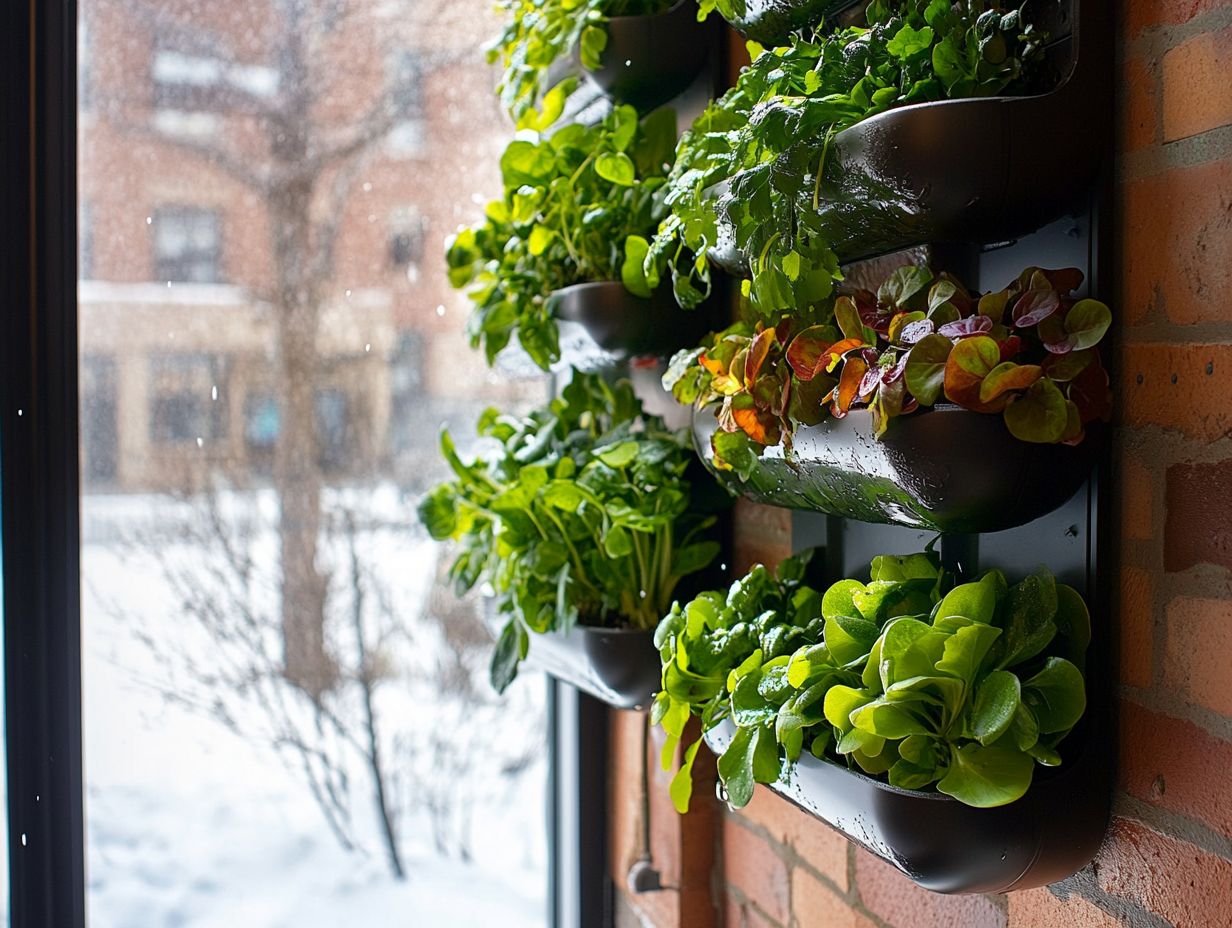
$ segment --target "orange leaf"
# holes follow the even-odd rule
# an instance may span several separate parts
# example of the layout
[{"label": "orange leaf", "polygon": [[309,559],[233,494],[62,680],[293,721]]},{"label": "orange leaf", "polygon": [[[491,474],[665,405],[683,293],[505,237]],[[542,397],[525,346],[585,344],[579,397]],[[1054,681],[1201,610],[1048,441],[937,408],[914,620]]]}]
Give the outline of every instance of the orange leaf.
[{"label": "orange leaf", "polygon": [[747,384],[755,381],[775,339],[775,328],[762,330],[754,339],[749,348],[744,367],[744,377]]},{"label": "orange leaf", "polygon": [[832,405],[832,414],[837,418],[842,418],[847,414],[857,395],[862,380],[868,369],[868,364],[860,357],[854,357],[847,360],[843,368]]}]

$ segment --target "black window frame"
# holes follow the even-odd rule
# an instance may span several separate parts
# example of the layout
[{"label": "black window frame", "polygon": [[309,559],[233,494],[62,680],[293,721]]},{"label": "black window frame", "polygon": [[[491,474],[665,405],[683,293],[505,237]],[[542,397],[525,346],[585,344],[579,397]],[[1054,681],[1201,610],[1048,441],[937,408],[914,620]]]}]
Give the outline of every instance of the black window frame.
[{"label": "black window frame", "polygon": [[[86,896],[80,616],[80,518],[77,317],[77,10],[75,0],[14,0],[0,15],[0,150],[12,171],[0,190],[0,288],[7,297],[0,327],[0,521],[2,525],[7,806],[11,928],[86,928]],[[607,876],[607,708],[572,688],[549,680],[549,925],[556,928],[611,925],[611,883]]]}]

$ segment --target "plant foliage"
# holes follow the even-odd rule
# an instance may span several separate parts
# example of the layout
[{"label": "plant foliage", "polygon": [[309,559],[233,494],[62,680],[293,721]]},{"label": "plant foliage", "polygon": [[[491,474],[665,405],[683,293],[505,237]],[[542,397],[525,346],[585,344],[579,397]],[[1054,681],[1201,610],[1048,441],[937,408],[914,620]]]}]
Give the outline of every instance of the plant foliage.
[{"label": "plant foliage", "polygon": [[488,49],[488,60],[503,68],[498,87],[501,102],[520,125],[537,102],[549,79],[549,71],[556,62],[575,49],[583,66],[592,71],[600,68],[609,37],[605,27],[608,17],[656,13],[668,9],[676,0],[498,0],[496,8],[506,25]]},{"label": "plant foliage", "polygon": [[685,473],[694,460],[685,431],[669,431],[660,419],[644,413],[627,380],[612,386],[597,376],[576,373],[567,387],[546,407],[518,420],[489,409],[479,418],[478,434],[497,445],[494,455],[463,460],[447,430],[441,433],[441,450],[456,476],[433,489],[419,504],[419,517],[434,539],[458,541],[461,549],[450,571],[459,596],[481,582],[494,590],[497,609],[506,620],[492,660],[492,685],[502,691],[513,678],[529,647],[529,633],[568,629],[575,623],[651,628],[667,610],[680,579],[707,567],[719,552],[719,544],[705,537],[723,500],[709,481],[695,488]]},{"label": "plant foliage", "polygon": [[[596,125],[569,124],[549,134],[529,129],[518,133],[500,158],[504,197],[488,204],[483,222],[457,232],[446,245],[449,280],[454,287],[463,288],[475,307],[467,325],[473,347],[483,346],[489,365],[516,333],[520,346],[544,370],[560,358],[552,294],[558,289],[579,282],[622,280],[634,295],[649,296],[651,291],[642,270],[641,235],[654,228],[664,214],[663,189],[675,139],[675,116],[671,110],[659,110],[640,121],[634,108],[621,105]],[[544,102],[539,129],[554,123],[572,84],[556,87]],[[625,249],[629,236],[635,236],[633,249]]]},{"label": "plant foliage", "polygon": [[[717,764],[730,804],[739,807],[751,800],[754,784],[784,779],[804,752],[846,764],[903,789],[935,789],[970,805],[984,807],[1009,804],[1027,791],[1036,765],[1060,765],[1059,745],[1085,712],[1084,654],[1090,639],[1090,619],[1081,596],[1043,568],[1012,587],[998,570],[988,571],[979,581],[952,586],[931,549],[919,555],[874,557],[868,583],[842,579],[822,593],[802,584],[803,562],[796,558],[782,563],[776,580],[760,565],[726,591],[706,592],[682,608],[676,604],[655,632],[663,664],[662,686],[651,716],[668,733],[662,760],[668,769],[690,716],[700,717],[703,734],[727,720],[736,730]],[[684,752],[684,761],[670,788],[677,809],[687,811],[691,790],[691,770],[700,739]]]},{"label": "plant foliage", "polygon": [[751,272],[742,289],[755,316],[770,324],[783,312],[803,313],[826,299],[839,276],[838,261],[824,232],[818,211],[827,194],[824,180],[832,139],[841,130],[894,107],[943,99],[994,95],[1024,88],[1023,78],[1043,53],[1042,35],[1016,9],[1005,12],[985,0],[899,0],[895,3],[876,0],[867,8],[867,27],[848,27],[810,38],[796,34],[789,46],[763,50],[753,46],[754,61],[740,73],[736,86],[707,108],[680,140],[667,198],[672,210],[647,248],[647,274],[653,281],[665,266],[685,266],[695,282],[691,288],[676,287],[683,306],[697,300],[710,284],[706,253],[715,247],[733,247],[745,258]]},{"label": "plant foliage", "polygon": [[712,438],[715,465],[745,475],[763,448],[788,442],[797,425],[814,425],[827,416],[841,418],[857,407],[870,410],[876,436],[882,436],[894,418],[945,400],[976,412],[1001,415],[1012,434],[1025,442],[1080,443],[1090,422],[1108,418],[1111,408],[1109,381],[1097,348],[1111,323],[1111,311],[1100,301],[1072,296],[1083,280],[1079,270],[1027,268],[1003,290],[975,297],[954,276],[917,267],[896,269],[876,292],[861,290],[839,296],[833,302],[832,321],[808,326],[788,317],[772,327],[739,323],[711,337],[704,346],[677,354],[662,380],[681,403],[718,407],[719,429]]}]

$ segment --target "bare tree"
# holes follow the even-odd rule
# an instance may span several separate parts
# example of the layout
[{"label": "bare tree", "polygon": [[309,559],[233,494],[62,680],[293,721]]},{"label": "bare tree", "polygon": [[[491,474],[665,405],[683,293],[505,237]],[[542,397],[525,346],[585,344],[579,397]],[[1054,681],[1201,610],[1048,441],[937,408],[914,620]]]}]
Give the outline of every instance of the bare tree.
[{"label": "bare tree", "polygon": [[[142,97],[131,88],[99,94],[93,103],[103,120],[126,134],[182,150],[239,182],[266,207],[273,269],[270,291],[258,295],[274,309],[275,380],[280,412],[273,476],[280,507],[282,664],[285,677],[316,699],[338,682],[338,671],[326,645],[325,614],[330,581],[318,558],[322,519],[315,395],[321,360],[317,347],[326,292],[335,275],[338,238],[357,179],[417,97],[411,83],[476,48],[424,40],[448,25],[438,21],[450,14],[415,0],[262,0],[234,5],[238,21],[215,33],[205,33],[189,16],[193,6],[174,0],[99,0],[99,5],[115,4],[136,21],[151,23],[156,34],[176,36],[227,67],[257,60],[274,72],[274,93],[256,94],[238,86],[214,87],[210,103],[243,124],[210,138],[159,133],[146,116]],[[358,62],[338,58],[347,47],[358,56],[381,58],[381,79],[375,83],[339,78]],[[417,69],[394,67],[398,52],[415,49]]]}]

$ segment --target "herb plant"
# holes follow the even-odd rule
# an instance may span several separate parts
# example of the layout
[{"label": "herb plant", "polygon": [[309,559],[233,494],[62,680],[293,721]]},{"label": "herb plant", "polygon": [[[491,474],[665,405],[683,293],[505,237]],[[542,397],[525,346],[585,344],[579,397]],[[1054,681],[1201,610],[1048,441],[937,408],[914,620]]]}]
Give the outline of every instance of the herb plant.
[{"label": "herb plant", "polygon": [[536,104],[549,78],[549,72],[553,64],[576,48],[583,67],[593,71],[600,67],[608,39],[605,24],[608,17],[659,13],[672,6],[676,0],[498,0],[497,10],[506,23],[501,35],[488,47],[488,60],[499,64],[503,71],[498,86],[501,102],[515,119],[521,121]]},{"label": "herb plant", "polygon": [[[802,562],[785,561],[775,581],[759,565],[727,593],[707,593],[666,616],[655,635],[663,663],[663,687],[654,704],[653,718],[668,733],[662,761],[669,767],[690,716],[699,716],[703,734],[728,719],[736,730],[717,764],[730,804],[747,805],[756,782],[771,783],[787,776],[803,752],[849,764],[903,789],[935,788],[971,806],[1000,806],[1021,797],[1030,785],[1035,764],[1054,766],[1062,762],[1057,747],[1085,712],[1084,653],[1090,638],[1090,619],[1081,597],[1042,569],[1011,588],[1000,571],[989,571],[979,581],[952,587],[931,549],[916,555],[874,557],[868,583],[843,579],[821,594],[801,583]],[[689,746],[670,790],[677,809],[686,811],[698,742]]]},{"label": "herb plant", "polygon": [[[484,222],[457,232],[447,244],[448,279],[455,288],[464,288],[474,307],[468,326],[473,347],[482,344],[490,365],[516,332],[519,343],[536,364],[545,369],[560,358],[552,296],[555,290],[580,282],[622,280],[634,295],[649,296],[652,290],[643,274],[644,238],[633,238],[633,247],[626,250],[626,239],[652,231],[664,214],[663,189],[675,139],[675,117],[671,110],[659,110],[639,122],[635,109],[621,105],[595,126],[570,124],[548,134],[532,130],[521,131],[501,156],[504,197],[488,204]],[[554,122],[571,87],[554,88],[545,101],[538,127],[542,129]]]},{"label": "herb plant", "polygon": [[559,398],[523,419],[514,419],[490,409],[479,418],[478,433],[498,446],[495,455],[467,460],[460,457],[447,430],[441,434],[441,448],[456,477],[432,490],[419,505],[419,517],[434,539],[454,539],[462,547],[449,572],[460,595],[481,582],[493,589],[498,611],[506,620],[491,663],[491,683],[503,692],[529,649],[529,633],[565,630],[577,624],[652,628],[668,609],[679,580],[708,566],[720,549],[707,535],[722,497],[708,480],[695,489],[686,473],[694,459],[685,431],[669,431],[660,419],[644,413],[627,380],[612,386],[597,376],[576,373]]},{"label": "herb plant", "polygon": [[838,275],[838,260],[820,224],[819,207],[826,196],[825,174],[831,143],[837,132],[894,107],[949,98],[988,96],[1024,87],[1024,76],[1043,53],[1041,35],[1016,9],[1003,13],[987,0],[876,0],[867,8],[867,27],[850,27],[812,38],[796,35],[788,47],[760,50],[732,89],[703,113],[680,141],[667,199],[672,209],[648,248],[645,267],[651,280],[667,266],[687,266],[696,282],[692,292],[677,288],[688,300],[705,291],[709,276],[705,253],[719,245],[721,229],[749,265],[749,276],[742,288],[754,315],[771,325],[781,312],[805,313],[827,298]]},{"label": "herb plant", "polygon": [[834,300],[834,322],[803,327],[789,318],[772,327],[740,323],[714,336],[706,346],[676,355],[663,380],[680,402],[719,406],[719,428],[713,439],[716,465],[745,473],[763,448],[788,441],[796,425],[814,425],[828,415],[840,418],[861,406],[871,412],[876,436],[882,436],[894,418],[945,400],[976,412],[1001,415],[1011,433],[1025,442],[1080,443],[1087,425],[1111,414],[1109,382],[1097,349],[1111,322],[1111,312],[1103,302],[1071,296],[1083,280],[1079,270],[1027,268],[1006,289],[975,297],[953,275],[908,266],[893,272],[876,293],[860,290]]}]

